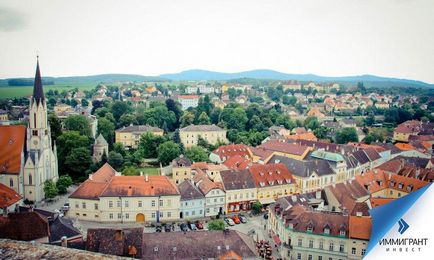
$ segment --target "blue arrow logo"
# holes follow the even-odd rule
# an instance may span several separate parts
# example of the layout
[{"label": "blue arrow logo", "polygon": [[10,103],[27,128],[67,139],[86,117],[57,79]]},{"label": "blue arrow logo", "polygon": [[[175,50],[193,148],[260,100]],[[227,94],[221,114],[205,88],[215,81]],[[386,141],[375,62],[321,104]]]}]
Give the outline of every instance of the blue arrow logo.
[{"label": "blue arrow logo", "polygon": [[402,235],[409,227],[409,226],[402,218],[398,221],[399,227],[398,232]]}]

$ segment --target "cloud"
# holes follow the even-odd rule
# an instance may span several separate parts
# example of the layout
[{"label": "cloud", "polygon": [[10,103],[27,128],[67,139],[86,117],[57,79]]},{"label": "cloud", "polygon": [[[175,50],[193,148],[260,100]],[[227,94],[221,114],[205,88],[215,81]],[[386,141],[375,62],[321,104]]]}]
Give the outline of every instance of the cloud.
[{"label": "cloud", "polygon": [[24,15],[17,11],[0,7],[0,32],[5,32],[18,31],[24,29],[27,25],[26,20]]}]

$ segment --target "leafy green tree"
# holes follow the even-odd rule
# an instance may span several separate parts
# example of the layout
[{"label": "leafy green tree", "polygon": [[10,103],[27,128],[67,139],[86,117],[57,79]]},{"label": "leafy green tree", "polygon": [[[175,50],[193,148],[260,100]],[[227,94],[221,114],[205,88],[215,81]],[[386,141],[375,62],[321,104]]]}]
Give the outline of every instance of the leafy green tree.
[{"label": "leafy green tree", "polygon": [[245,129],[246,124],[248,120],[245,110],[243,108],[239,107],[234,108],[230,107],[225,107],[220,115],[220,122],[224,122],[224,123],[228,128],[241,130]]},{"label": "leafy green tree", "polygon": [[180,125],[181,127],[185,127],[194,123],[194,115],[191,113],[187,111],[181,116],[180,121],[181,121]]},{"label": "leafy green tree", "polygon": [[56,183],[56,186],[58,190],[59,194],[66,194],[67,192],[67,188],[71,186],[73,182],[71,177],[67,175],[63,175],[61,176],[60,176]]},{"label": "leafy green tree", "polygon": [[257,201],[258,202],[253,203],[252,206],[252,210],[257,214],[259,214],[260,213],[262,209],[262,205],[261,203]]},{"label": "leafy green tree", "polygon": [[211,123],[210,119],[206,113],[207,112],[202,112],[199,117],[198,119],[198,123],[202,125],[207,125],[211,124]]},{"label": "leafy green tree", "polygon": [[157,150],[158,158],[159,162],[160,162],[165,165],[169,163],[174,159],[180,155],[180,146],[172,141],[167,141],[158,146]]},{"label": "leafy green tree", "polygon": [[126,166],[122,172],[122,175],[127,176],[138,176],[139,174],[139,173],[135,167],[131,166],[127,167]]},{"label": "leafy green tree", "polygon": [[123,156],[119,153],[112,151],[110,151],[108,157],[108,163],[113,167],[118,170],[121,168],[124,162],[124,160]]},{"label": "leafy green tree", "polygon": [[115,124],[110,121],[104,117],[98,120],[97,132],[103,136],[109,144],[109,145],[113,144],[114,138],[115,128]]},{"label": "leafy green tree", "polygon": [[319,126],[320,128],[320,124],[317,117],[313,116],[310,116],[306,118],[304,122],[304,126],[308,129],[314,130],[318,128]]},{"label": "leafy green tree", "polygon": [[161,136],[157,136],[149,132],[146,133],[142,135],[138,146],[138,150],[142,158],[156,158],[157,156],[157,149],[159,145],[166,141],[166,139],[165,138]]},{"label": "leafy green tree", "polygon": [[76,179],[83,176],[84,173],[88,170],[92,163],[92,159],[91,157],[88,149],[84,147],[80,147],[78,148],[73,148],[70,153],[66,156],[65,161],[66,172]]},{"label": "leafy green tree", "polygon": [[61,122],[55,114],[51,114],[51,112],[48,116],[48,121],[50,126],[51,132],[51,137],[53,142],[55,142],[57,139],[62,133],[62,127]]},{"label": "leafy green tree", "polygon": [[176,118],[176,122],[175,127],[179,127],[180,119],[182,115],[182,110],[180,104],[176,102],[172,99],[167,99],[165,102],[166,106],[168,110],[173,112],[174,113]]},{"label": "leafy green tree", "polygon": [[337,132],[336,133],[335,137],[336,143],[341,144],[345,144],[349,142],[358,142],[358,136],[355,128],[349,127],[345,128],[344,128]]},{"label": "leafy green tree", "polygon": [[296,126],[295,122],[290,119],[289,115],[285,114],[282,114],[278,116],[276,120],[276,125],[281,125],[285,127],[287,129],[292,129],[296,127]]},{"label": "leafy green tree", "polygon": [[70,105],[73,107],[75,107],[79,104],[78,103],[75,99],[71,99],[70,101]]},{"label": "leafy green tree", "polygon": [[192,161],[197,162],[204,162],[208,161],[208,153],[203,147],[199,146],[193,146],[185,150],[186,157]]},{"label": "leafy green tree", "polygon": [[83,98],[81,101],[81,106],[84,107],[88,107],[89,103],[88,100]]},{"label": "leafy green tree", "polygon": [[211,123],[214,124],[218,124],[219,120],[220,114],[222,111],[222,109],[218,107],[215,107],[211,112],[210,117]]},{"label": "leafy green tree", "polygon": [[52,180],[49,180],[45,181],[43,189],[44,191],[45,197],[46,199],[50,199],[56,197],[58,194],[58,190],[55,184]]},{"label": "leafy green tree", "polygon": [[220,219],[215,219],[217,220],[212,220],[208,222],[208,230],[221,230],[219,231],[225,230],[225,223],[224,221]]},{"label": "leafy green tree", "polygon": [[99,107],[101,108],[97,108],[94,113],[95,113],[96,116],[100,118],[103,117],[105,117],[107,113],[110,113],[110,110],[106,107]]},{"label": "leafy green tree", "polygon": [[78,132],[72,131],[65,132],[57,138],[57,151],[59,166],[59,172],[69,172],[65,164],[67,156],[71,154],[72,150],[76,148],[86,148],[89,152],[90,143],[90,139],[86,136],[80,135]]},{"label": "leafy green tree", "polygon": [[112,106],[111,109],[111,111],[116,121],[118,121],[122,115],[128,113],[132,111],[132,107],[126,102],[120,101],[115,101]]},{"label": "leafy green tree", "polygon": [[323,139],[327,138],[327,134],[329,130],[329,129],[323,126],[321,126],[319,127],[313,131],[314,135],[319,139]]},{"label": "leafy green tree", "polygon": [[132,124],[137,124],[136,116],[135,116],[132,114],[123,114],[120,118],[119,122],[119,126],[128,126]]},{"label": "leafy green tree", "polygon": [[76,131],[83,135],[90,137],[92,135],[89,121],[85,116],[81,115],[72,115],[65,119],[64,124],[66,130],[72,131]]}]

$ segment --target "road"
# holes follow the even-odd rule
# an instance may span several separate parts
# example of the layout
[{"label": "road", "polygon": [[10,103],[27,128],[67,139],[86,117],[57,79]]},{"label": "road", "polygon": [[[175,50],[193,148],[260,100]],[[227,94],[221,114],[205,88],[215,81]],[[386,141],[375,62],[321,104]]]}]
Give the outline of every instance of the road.
[{"label": "road", "polygon": [[49,202],[43,201],[35,205],[36,207],[37,208],[45,210],[54,212],[56,210],[60,210],[63,205],[68,202],[68,198],[71,193],[75,191],[78,187],[79,186],[73,185],[67,189],[67,193],[62,195],[57,196],[52,202]]}]

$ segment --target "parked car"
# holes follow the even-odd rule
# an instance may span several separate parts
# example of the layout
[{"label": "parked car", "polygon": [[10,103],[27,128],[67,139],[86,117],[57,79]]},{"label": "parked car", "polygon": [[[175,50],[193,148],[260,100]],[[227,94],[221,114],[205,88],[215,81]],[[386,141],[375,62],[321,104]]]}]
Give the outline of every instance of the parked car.
[{"label": "parked car", "polygon": [[69,203],[66,203],[62,206],[69,209],[70,207]]},{"label": "parked car", "polygon": [[199,221],[195,221],[197,222],[195,223],[197,228],[200,230],[201,230],[205,227],[204,226],[202,222],[198,220]]},{"label": "parked car", "polygon": [[239,218],[242,224],[243,223],[247,223],[247,218],[245,216],[241,215],[240,214]]},{"label": "parked car", "polygon": [[162,226],[161,225],[157,225],[156,228],[156,232],[162,232]]},{"label": "parked car", "polygon": [[198,230],[198,229],[194,223],[189,223],[188,225],[191,230],[194,231]]},{"label": "parked car", "polygon": [[235,225],[234,221],[230,218],[226,218],[224,219],[226,223],[230,226],[234,226]]},{"label": "parked car", "polygon": [[169,224],[166,224],[164,227],[165,232],[171,232],[172,228],[173,227]]},{"label": "parked car", "polygon": [[184,232],[188,231],[188,227],[187,224],[183,223],[180,225],[180,227],[181,231],[185,231]]},{"label": "parked car", "polygon": [[233,216],[232,219],[233,220],[235,224],[240,224],[241,222],[238,216]]}]

